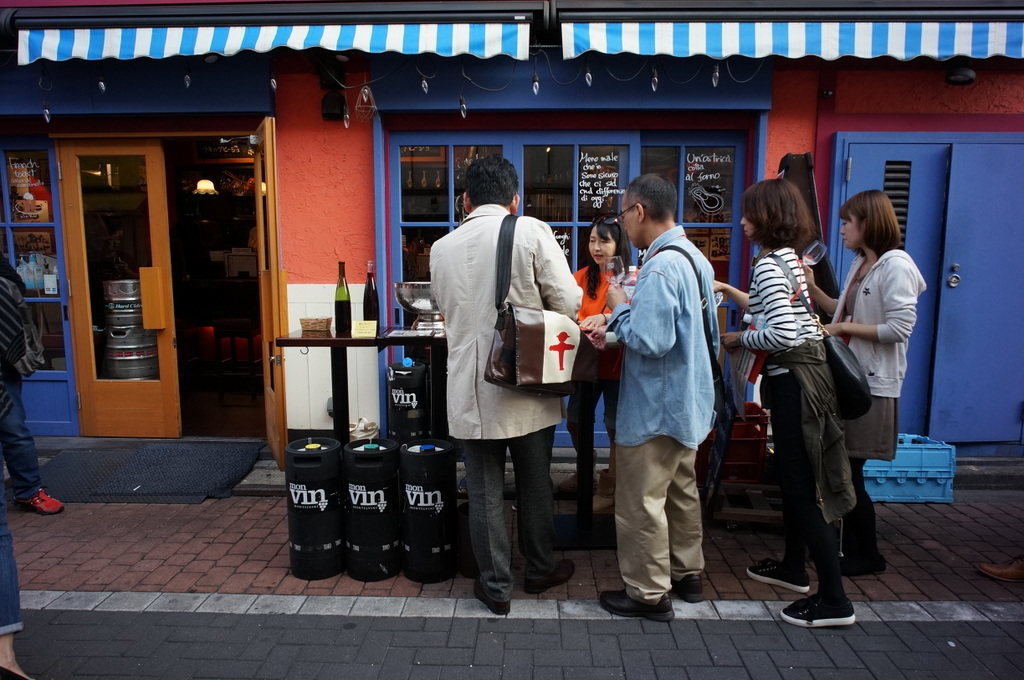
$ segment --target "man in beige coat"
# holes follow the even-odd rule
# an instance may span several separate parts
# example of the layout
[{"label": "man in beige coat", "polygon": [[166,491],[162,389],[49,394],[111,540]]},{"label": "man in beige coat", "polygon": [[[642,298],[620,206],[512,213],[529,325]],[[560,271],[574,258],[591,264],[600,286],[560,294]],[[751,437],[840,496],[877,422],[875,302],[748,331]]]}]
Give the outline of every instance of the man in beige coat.
[{"label": "man in beige coat", "polygon": [[[554,530],[550,464],[555,426],[563,419],[562,399],[524,395],[484,382],[484,371],[494,333],[495,257],[501,219],[519,209],[518,176],[513,164],[497,155],[475,161],[467,170],[464,200],[468,216],[459,227],[433,244],[430,259],[432,293],[445,320],[448,343],[448,417],[451,436],[460,440],[465,454],[470,513],[470,534],[480,573],[473,594],[496,615],[508,614],[513,587],[510,540],[504,521],[503,493],[506,450],[510,452],[515,470],[520,551],[526,561],[524,591],[534,594],[568,581],[575,567],[570,560],[555,561],[553,550]],[[520,216],[516,226],[512,257],[511,284],[507,300],[514,304],[557,311],[575,319],[582,293],[548,224],[532,218]]]}]

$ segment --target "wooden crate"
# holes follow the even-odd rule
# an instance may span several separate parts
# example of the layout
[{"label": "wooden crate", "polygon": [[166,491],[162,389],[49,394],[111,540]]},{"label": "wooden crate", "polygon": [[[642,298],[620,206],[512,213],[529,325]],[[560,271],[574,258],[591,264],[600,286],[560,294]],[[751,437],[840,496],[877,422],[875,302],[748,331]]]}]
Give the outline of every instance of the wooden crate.
[{"label": "wooden crate", "polygon": [[717,520],[763,523],[782,523],[781,492],[780,488],[774,485],[731,483],[721,483],[715,498],[712,517]]}]

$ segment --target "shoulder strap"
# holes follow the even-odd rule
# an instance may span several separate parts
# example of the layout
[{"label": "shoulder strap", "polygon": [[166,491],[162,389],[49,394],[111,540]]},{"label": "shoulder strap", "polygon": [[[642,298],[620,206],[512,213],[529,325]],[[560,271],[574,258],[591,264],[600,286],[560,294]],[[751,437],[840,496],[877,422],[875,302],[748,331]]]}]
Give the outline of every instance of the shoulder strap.
[{"label": "shoulder strap", "polygon": [[798,280],[792,270],[782,258],[774,253],[768,255],[776,262],[793,287],[795,297],[799,300],[812,319],[815,318],[815,313],[811,308],[804,294],[804,290],[799,285]]},{"label": "shoulder strap", "polygon": [[495,259],[496,284],[495,291],[495,308],[501,310],[510,288],[511,274],[511,259],[515,225],[518,217],[512,213],[503,218],[500,228]]},{"label": "shoulder strap", "polygon": [[688,260],[696,276],[701,297],[702,318],[705,336],[706,341],[710,358],[713,364],[717,365],[717,360],[713,345],[710,323],[707,310],[709,306],[708,300],[704,293],[704,280],[696,264],[691,255],[682,248],[678,246],[670,244],[662,248],[659,252],[667,250],[671,250],[679,252]]}]

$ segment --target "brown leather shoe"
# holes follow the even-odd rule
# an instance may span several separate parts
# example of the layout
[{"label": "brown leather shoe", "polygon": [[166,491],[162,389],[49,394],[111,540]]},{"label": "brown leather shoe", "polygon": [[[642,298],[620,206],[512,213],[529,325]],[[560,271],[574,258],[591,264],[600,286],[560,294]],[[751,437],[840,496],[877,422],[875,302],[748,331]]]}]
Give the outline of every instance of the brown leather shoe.
[{"label": "brown leather shoe", "polygon": [[487,594],[480,579],[478,577],[474,583],[474,596],[488,608],[494,615],[503,616],[510,614],[510,601],[499,601],[492,598]]},{"label": "brown leather shoe", "polygon": [[704,601],[702,586],[702,582],[700,574],[691,574],[684,576],[680,581],[671,581],[672,591],[678,595],[684,601],[690,603],[698,603]]},{"label": "brown leather shoe", "polygon": [[667,594],[662,596],[661,600],[656,604],[649,604],[632,600],[624,589],[620,591],[607,591],[600,594],[599,601],[603,609],[615,615],[626,617],[642,617],[650,620],[664,622],[671,621],[674,617],[674,610],[670,599]]},{"label": "brown leather shoe", "polygon": [[543,592],[550,588],[565,583],[572,577],[575,567],[573,561],[568,559],[563,559],[558,562],[553,570],[547,575],[542,577],[525,579],[524,589],[526,593],[534,594],[538,594]]},{"label": "brown leather shoe", "polygon": [[990,577],[999,580],[1009,582],[1024,582],[1024,556],[1020,556],[1009,562],[1002,564],[998,564],[982,563],[977,566],[978,570]]}]

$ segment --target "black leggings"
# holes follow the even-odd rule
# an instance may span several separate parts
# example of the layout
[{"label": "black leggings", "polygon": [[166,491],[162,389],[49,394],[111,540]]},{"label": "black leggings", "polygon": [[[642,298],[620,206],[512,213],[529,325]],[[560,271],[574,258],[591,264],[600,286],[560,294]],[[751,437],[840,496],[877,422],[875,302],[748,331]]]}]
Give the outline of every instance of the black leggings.
[{"label": "black leggings", "polygon": [[786,569],[797,572],[805,572],[805,556],[808,550],[818,572],[818,593],[825,605],[840,605],[847,601],[840,571],[837,535],[832,525],[826,522],[817,501],[816,481],[804,442],[802,427],[802,392],[797,378],[791,373],[767,377],[768,386],[771,391],[771,417],[778,478],[783,500],[783,517],[786,548],[783,564]]},{"label": "black leggings", "polygon": [[870,558],[876,558],[880,555],[877,544],[876,523],[875,511],[872,500],[866,491],[863,470],[867,459],[850,458],[853,485],[856,493],[856,506],[843,519],[842,547],[844,555],[849,556],[858,555]]}]

